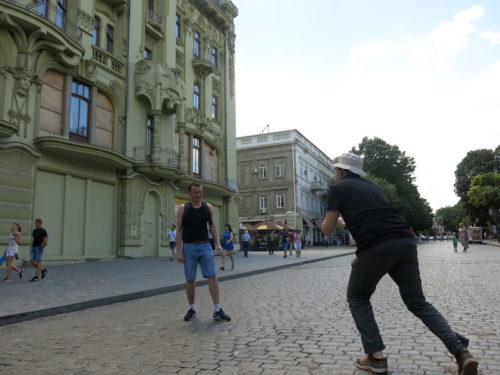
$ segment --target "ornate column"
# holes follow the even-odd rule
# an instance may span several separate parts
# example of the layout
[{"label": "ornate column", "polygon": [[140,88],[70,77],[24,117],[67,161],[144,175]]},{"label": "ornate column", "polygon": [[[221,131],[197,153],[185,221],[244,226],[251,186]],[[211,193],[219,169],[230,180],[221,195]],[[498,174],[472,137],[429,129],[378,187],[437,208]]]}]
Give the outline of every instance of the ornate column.
[{"label": "ornate column", "polygon": [[152,162],[154,163],[158,163],[161,161],[160,146],[160,137],[161,117],[160,119],[161,111],[159,110],[154,110],[152,111],[153,119],[153,145]]},{"label": "ornate column", "polygon": [[183,122],[179,122],[178,121],[177,126],[179,133],[179,152],[178,157],[179,169],[182,174],[187,174],[187,161],[184,156],[185,154],[185,132],[186,124]]}]

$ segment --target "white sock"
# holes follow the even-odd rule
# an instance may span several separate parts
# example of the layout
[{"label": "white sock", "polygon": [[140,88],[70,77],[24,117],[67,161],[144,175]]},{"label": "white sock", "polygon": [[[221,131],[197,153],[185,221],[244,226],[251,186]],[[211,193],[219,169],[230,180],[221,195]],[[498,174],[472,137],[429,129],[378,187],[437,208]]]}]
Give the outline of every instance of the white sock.
[{"label": "white sock", "polygon": [[215,304],[214,307],[214,311],[216,312],[220,311],[221,307],[221,305],[219,304]]},{"label": "white sock", "polygon": [[372,356],[376,359],[380,359],[384,358],[383,352],[381,351],[377,351],[379,352],[372,353]]},{"label": "white sock", "polygon": [[192,305],[189,305],[189,309],[194,310],[192,311],[196,311],[196,308],[194,304],[190,304]]}]

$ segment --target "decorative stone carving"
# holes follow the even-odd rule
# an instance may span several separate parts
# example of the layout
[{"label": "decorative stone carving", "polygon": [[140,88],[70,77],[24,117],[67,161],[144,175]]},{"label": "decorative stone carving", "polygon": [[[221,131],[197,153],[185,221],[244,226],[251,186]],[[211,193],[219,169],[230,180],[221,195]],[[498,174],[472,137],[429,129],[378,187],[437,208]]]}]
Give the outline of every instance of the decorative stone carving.
[{"label": "decorative stone carving", "polygon": [[77,21],[77,26],[79,27],[88,33],[92,33],[93,32],[94,24],[94,17],[86,12],[79,8],[78,10]]},{"label": "decorative stone carving", "polygon": [[83,75],[88,79],[92,81],[96,81],[96,68],[97,66],[94,60],[88,59],[89,60],[84,60],[83,69]]},{"label": "decorative stone carving", "polygon": [[136,65],[136,73],[138,74],[142,74],[146,73],[151,70],[151,65],[149,64],[144,60],[140,60]]}]

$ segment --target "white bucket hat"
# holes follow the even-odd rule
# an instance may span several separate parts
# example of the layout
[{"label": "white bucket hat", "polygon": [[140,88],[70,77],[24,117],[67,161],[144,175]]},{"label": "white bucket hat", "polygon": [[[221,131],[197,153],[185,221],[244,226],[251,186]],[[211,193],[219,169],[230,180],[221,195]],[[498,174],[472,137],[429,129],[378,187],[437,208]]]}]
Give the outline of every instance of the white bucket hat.
[{"label": "white bucket hat", "polygon": [[343,153],[340,157],[336,157],[333,161],[333,167],[348,170],[358,175],[362,176],[366,176],[368,174],[362,170],[363,164],[363,160],[360,156],[350,153]]}]

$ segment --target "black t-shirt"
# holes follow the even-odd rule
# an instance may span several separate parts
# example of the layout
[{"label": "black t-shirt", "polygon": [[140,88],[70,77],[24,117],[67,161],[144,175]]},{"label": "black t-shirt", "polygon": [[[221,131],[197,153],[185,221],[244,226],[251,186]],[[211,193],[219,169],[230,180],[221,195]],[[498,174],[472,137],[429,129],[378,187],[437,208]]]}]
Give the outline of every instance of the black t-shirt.
[{"label": "black t-shirt", "polygon": [[186,203],[184,206],[184,212],[182,230],[182,239],[184,243],[189,243],[201,241],[207,241],[210,239],[208,225],[212,223],[210,212],[208,206],[204,201],[199,208],[194,208],[191,203]]},{"label": "black t-shirt", "polygon": [[48,236],[47,232],[44,228],[40,227],[42,228],[35,228],[32,233],[33,240],[32,241],[32,246],[35,247],[39,247],[42,245],[43,241],[44,238]]},{"label": "black t-shirt", "polygon": [[339,210],[350,232],[358,245],[357,254],[381,243],[389,240],[401,238],[408,238],[412,237],[410,229],[406,221],[397,209],[392,207],[380,188],[376,183],[360,177],[355,176],[351,176],[341,180],[330,188],[327,211]]}]

